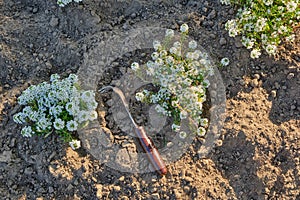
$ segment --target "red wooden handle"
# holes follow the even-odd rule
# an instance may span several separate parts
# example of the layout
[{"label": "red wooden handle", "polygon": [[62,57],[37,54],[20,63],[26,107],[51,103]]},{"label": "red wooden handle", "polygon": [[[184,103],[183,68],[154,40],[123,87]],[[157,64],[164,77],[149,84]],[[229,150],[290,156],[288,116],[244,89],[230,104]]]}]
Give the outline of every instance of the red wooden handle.
[{"label": "red wooden handle", "polygon": [[167,173],[167,169],[165,164],[162,158],[157,149],[154,145],[153,143],[147,135],[144,128],[142,126],[138,126],[140,127],[136,128],[136,133],[139,139],[141,144],[149,159],[154,168],[161,174],[164,175]]}]

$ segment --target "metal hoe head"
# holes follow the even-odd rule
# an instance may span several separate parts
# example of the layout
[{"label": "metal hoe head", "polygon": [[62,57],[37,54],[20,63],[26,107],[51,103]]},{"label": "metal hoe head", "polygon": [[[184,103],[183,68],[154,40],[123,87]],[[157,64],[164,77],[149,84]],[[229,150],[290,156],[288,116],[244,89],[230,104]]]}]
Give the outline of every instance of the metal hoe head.
[{"label": "metal hoe head", "polygon": [[105,86],[100,89],[99,92],[102,93],[108,92],[108,90],[112,89],[113,91],[114,87],[109,85],[110,86]]},{"label": "metal hoe head", "polygon": [[129,107],[125,97],[123,93],[119,88],[113,86],[107,85],[109,86],[105,86],[100,89],[99,92],[102,93],[108,92],[108,90],[112,89],[121,99],[127,113],[128,113],[129,117],[133,124],[134,124],[135,128],[139,127],[138,126],[134,120],[130,112],[129,111]]}]

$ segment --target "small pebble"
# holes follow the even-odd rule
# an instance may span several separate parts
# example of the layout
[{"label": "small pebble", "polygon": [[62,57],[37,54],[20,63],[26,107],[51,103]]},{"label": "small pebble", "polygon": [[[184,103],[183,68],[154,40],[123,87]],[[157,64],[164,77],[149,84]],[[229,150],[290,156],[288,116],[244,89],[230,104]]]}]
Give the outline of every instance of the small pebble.
[{"label": "small pebble", "polygon": [[209,14],[207,18],[210,19],[214,19],[216,16],[216,11],[213,9]]},{"label": "small pebble", "polygon": [[38,8],[36,7],[34,7],[32,11],[33,14],[36,14],[38,12]]},{"label": "small pebble", "polygon": [[132,19],[136,18],[137,14],[136,13],[132,13],[131,16]]},{"label": "small pebble", "polygon": [[214,40],[216,37],[216,35],[212,33],[208,35],[210,36],[209,37],[213,38]]},{"label": "small pebble", "polygon": [[190,191],[190,187],[188,186],[184,186],[183,189],[185,193],[189,193]]},{"label": "small pebble", "polygon": [[160,198],[160,197],[159,193],[154,193],[151,195],[151,199],[159,200]]},{"label": "small pebble", "polygon": [[257,87],[259,84],[258,79],[253,79],[253,81],[252,79],[250,83],[252,87]]},{"label": "small pebble", "polygon": [[288,81],[289,80],[291,79],[296,75],[294,73],[289,73],[287,76]]},{"label": "small pebble", "polygon": [[182,196],[180,192],[176,189],[173,190],[173,191],[176,197],[176,198],[181,199],[181,195]]},{"label": "small pebble", "polygon": [[186,175],[185,180],[189,182],[193,182],[194,179],[191,177],[187,176]]},{"label": "small pebble", "polygon": [[119,179],[119,181],[124,181],[125,179],[124,175],[123,177],[122,175]]},{"label": "small pebble", "polygon": [[220,46],[221,45],[225,45],[227,42],[225,38],[221,38],[219,41]]},{"label": "small pebble", "polygon": [[260,75],[258,74],[254,74],[254,78],[256,79],[260,79]]},{"label": "small pebble", "polygon": [[239,39],[238,40],[236,36],[235,41],[235,47],[239,48],[243,47],[243,45]]},{"label": "small pebble", "polygon": [[167,145],[168,149],[169,148],[173,146],[173,143],[172,142],[168,142]]},{"label": "small pebble", "polygon": [[287,89],[287,86],[284,85],[283,87],[282,85],[282,89],[285,90]]},{"label": "small pebble", "polygon": [[277,94],[276,90],[272,90],[271,93],[271,95],[274,99],[277,95]]},{"label": "small pebble", "polygon": [[97,182],[97,179],[94,177],[92,177],[92,180],[95,182]]},{"label": "small pebble", "polygon": [[49,26],[56,27],[59,23],[59,19],[55,17],[52,17],[49,24],[51,25]]},{"label": "small pebble", "polygon": [[54,191],[53,187],[50,186],[48,189],[49,194],[50,193],[53,193]]},{"label": "small pebble", "polygon": [[241,79],[237,81],[237,83],[243,86],[245,85],[245,81],[242,79]]},{"label": "small pebble", "polygon": [[120,191],[121,189],[121,187],[119,186],[114,186],[114,188],[116,191]]}]

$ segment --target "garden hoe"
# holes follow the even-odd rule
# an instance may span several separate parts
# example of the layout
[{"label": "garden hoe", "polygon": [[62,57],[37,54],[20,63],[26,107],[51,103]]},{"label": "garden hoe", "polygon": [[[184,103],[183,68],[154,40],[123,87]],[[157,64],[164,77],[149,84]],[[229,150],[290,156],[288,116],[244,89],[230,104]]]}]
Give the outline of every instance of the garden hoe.
[{"label": "garden hoe", "polygon": [[143,126],[141,126],[137,125],[129,111],[129,107],[127,102],[123,93],[119,88],[111,86],[106,86],[99,90],[100,94],[106,92],[110,89],[112,89],[121,99],[127,113],[128,113],[129,117],[135,128],[135,132],[137,136],[139,139],[140,143],[147,155],[150,161],[153,166],[160,174],[165,175],[167,172],[167,168],[157,149],[154,145],[153,143],[147,135],[147,134]]}]

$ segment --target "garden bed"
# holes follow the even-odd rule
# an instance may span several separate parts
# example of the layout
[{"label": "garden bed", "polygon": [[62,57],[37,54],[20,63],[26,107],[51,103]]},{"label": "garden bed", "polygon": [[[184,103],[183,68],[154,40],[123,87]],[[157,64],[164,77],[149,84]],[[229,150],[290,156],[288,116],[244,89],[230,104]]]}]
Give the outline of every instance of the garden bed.
[{"label": "garden bed", "polygon": [[[224,26],[227,20],[234,18],[235,8],[222,5],[217,1],[107,1],[84,0],[81,4],[73,3],[63,8],[59,8],[54,0],[24,0],[20,1],[0,0],[0,170],[0,191],[4,199],[252,199],[298,199],[300,191],[300,148],[300,92],[299,36],[291,47],[282,46],[284,52],[277,60],[264,54],[257,60],[250,59],[249,51],[242,46],[238,38],[230,38]],[[130,130],[124,130],[124,126],[112,116],[117,113],[114,107],[117,100],[111,92],[104,94],[95,94],[99,105],[97,127],[103,127],[100,137],[101,147],[93,149],[84,140],[91,138],[79,133],[84,147],[74,151],[54,135],[44,138],[37,137],[25,138],[19,134],[21,127],[13,122],[12,116],[20,110],[15,99],[30,85],[49,80],[51,74],[57,73],[64,77],[72,73],[82,75],[84,85],[95,91],[111,83],[122,87],[122,78],[130,72],[129,67],[132,61],[140,61],[147,57],[136,57],[134,52],[126,51],[119,59],[111,57],[109,68],[83,71],[89,67],[105,67],[100,62],[110,57],[105,54],[97,54],[99,45],[103,45],[110,38],[114,38],[142,27],[159,27],[179,30],[181,23],[187,23],[190,28],[189,34],[205,49],[217,64],[224,57],[229,57],[230,65],[219,69],[226,91],[226,113],[223,128],[219,130],[215,145],[207,154],[199,154],[204,140],[195,137],[183,151],[179,150],[176,158],[167,163],[168,173],[163,177],[152,170],[147,159],[136,157],[139,169],[149,169],[140,174],[140,170],[130,171],[133,163],[123,159],[125,154],[130,158],[129,152],[143,152]],[[149,133],[164,156],[171,152],[162,150],[168,146],[172,147],[172,136],[159,129]],[[131,99],[130,105],[134,118],[141,124],[148,126],[150,122],[148,107],[140,104]],[[121,169],[105,163],[106,155],[113,155],[115,151],[110,150],[119,144]],[[84,79],[87,75],[98,78],[94,79]],[[111,47],[107,45],[105,50],[109,51]]]}]

